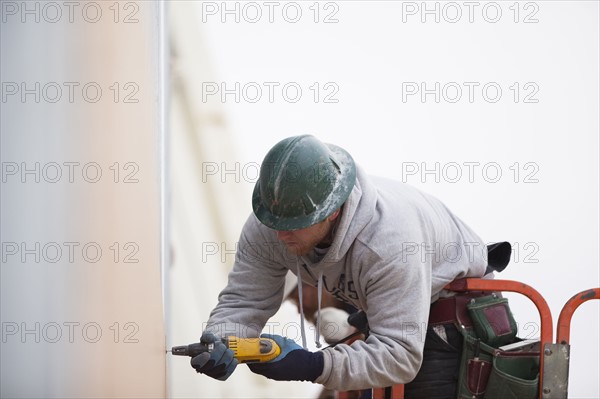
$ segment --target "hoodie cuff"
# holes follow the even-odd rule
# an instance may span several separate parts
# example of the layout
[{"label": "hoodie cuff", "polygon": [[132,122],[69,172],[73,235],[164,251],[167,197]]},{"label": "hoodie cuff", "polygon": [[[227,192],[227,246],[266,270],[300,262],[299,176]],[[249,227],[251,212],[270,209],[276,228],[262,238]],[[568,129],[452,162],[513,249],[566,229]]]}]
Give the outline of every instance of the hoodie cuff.
[{"label": "hoodie cuff", "polygon": [[315,379],[314,382],[322,385],[326,386],[326,384],[329,379],[332,369],[332,365],[333,361],[331,353],[329,349],[326,349],[321,351],[323,355],[323,371],[320,376]]}]

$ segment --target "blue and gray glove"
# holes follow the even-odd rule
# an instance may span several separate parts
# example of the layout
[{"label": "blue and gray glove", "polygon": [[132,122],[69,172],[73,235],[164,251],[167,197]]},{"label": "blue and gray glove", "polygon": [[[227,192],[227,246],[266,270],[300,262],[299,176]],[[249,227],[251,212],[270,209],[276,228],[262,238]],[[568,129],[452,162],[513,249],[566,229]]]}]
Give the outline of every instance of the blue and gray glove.
[{"label": "blue and gray glove", "polygon": [[209,332],[203,332],[200,342],[206,344],[214,344],[213,352],[205,352],[196,356],[191,359],[191,365],[198,373],[202,373],[216,379],[224,381],[233,373],[238,363],[237,359],[234,356],[234,352],[230,349],[219,339]]},{"label": "blue and gray glove", "polygon": [[248,365],[252,372],[262,375],[270,379],[282,381],[308,381],[313,382],[322,374],[324,366],[323,352],[311,352],[296,344],[293,340],[277,335],[264,334],[260,337],[273,339],[279,345],[281,352],[279,356],[269,362],[261,363],[250,363]]}]

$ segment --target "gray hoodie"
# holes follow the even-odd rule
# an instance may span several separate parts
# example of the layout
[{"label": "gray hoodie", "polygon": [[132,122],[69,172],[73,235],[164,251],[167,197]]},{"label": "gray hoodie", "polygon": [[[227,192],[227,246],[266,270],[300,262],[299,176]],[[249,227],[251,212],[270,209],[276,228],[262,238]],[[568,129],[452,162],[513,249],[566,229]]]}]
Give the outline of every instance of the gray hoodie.
[{"label": "gray hoodie", "polygon": [[438,298],[446,284],[458,278],[483,276],[487,262],[486,245],[470,228],[448,210],[439,200],[408,185],[395,181],[367,176],[358,167],[356,184],[345,204],[330,247],[324,255],[311,254],[301,257],[291,256],[277,240],[276,232],[264,226],[251,214],[241,233],[235,261],[227,286],[220,294],[218,304],[211,314],[207,329],[220,336],[232,335],[257,337],[270,317],[274,315],[282,303],[285,277],[289,269],[305,282],[325,289],[337,298],[366,311],[371,333],[366,341],[356,341],[350,345],[342,344],[324,350],[324,371],[316,381],[329,389],[350,390],[382,387],[411,382],[420,368],[430,304]]}]

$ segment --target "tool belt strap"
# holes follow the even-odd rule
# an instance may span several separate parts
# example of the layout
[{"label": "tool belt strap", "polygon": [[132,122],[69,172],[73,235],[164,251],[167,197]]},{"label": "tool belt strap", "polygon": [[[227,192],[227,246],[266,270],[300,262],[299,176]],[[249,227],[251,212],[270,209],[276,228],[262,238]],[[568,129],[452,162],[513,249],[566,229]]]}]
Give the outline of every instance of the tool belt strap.
[{"label": "tool belt strap", "polygon": [[473,324],[467,310],[467,304],[474,298],[490,295],[492,293],[479,291],[470,291],[468,292],[458,293],[451,297],[443,298],[439,299],[432,304],[430,308],[429,321],[429,326],[453,323],[463,326],[467,328],[471,328]]}]

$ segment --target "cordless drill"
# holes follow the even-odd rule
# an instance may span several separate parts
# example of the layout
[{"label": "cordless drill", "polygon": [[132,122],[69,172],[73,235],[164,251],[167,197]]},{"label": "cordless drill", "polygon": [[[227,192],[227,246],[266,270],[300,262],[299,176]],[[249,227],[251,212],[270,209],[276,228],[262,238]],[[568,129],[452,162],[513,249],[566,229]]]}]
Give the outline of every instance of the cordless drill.
[{"label": "cordless drill", "polygon": [[[279,346],[274,340],[267,338],[241,338],[233,336],[220,339],[226,346],[234,352],[234,357],[241,363],[248,363],[267,362],[276,358],[282,352]],[[201,342],[188,345],[172,347],[171,352],[173,355],[194,357],[205,352],[212,352],[214,349],[214,343],[206,344]]]}]

